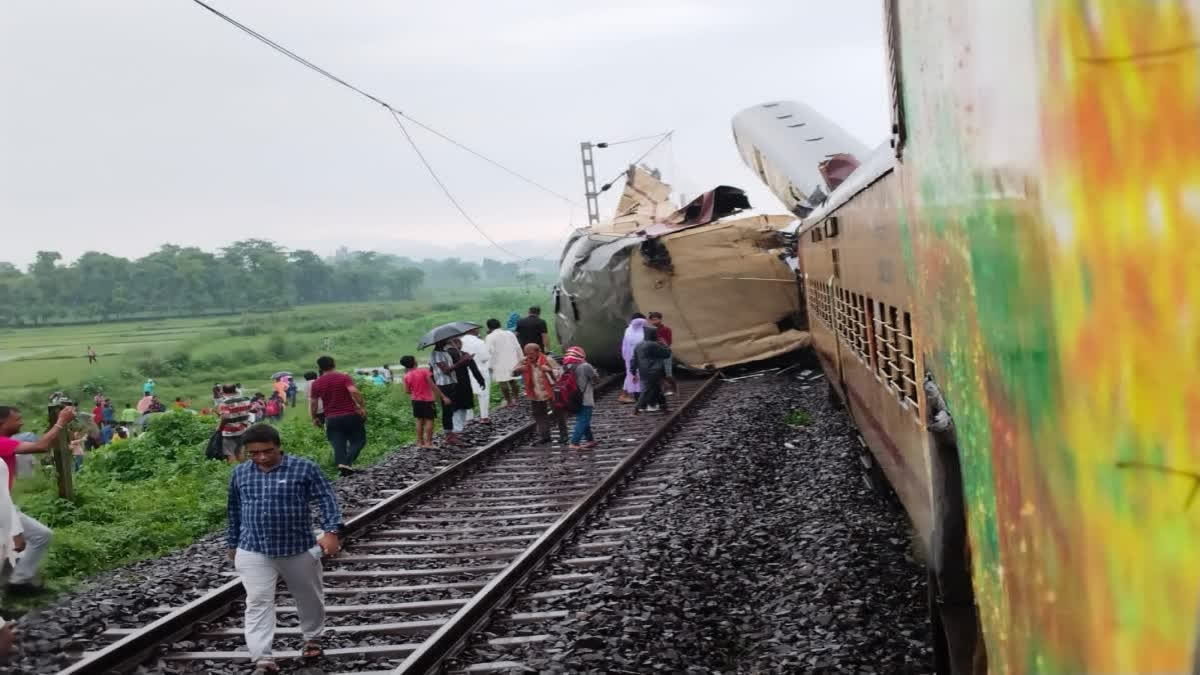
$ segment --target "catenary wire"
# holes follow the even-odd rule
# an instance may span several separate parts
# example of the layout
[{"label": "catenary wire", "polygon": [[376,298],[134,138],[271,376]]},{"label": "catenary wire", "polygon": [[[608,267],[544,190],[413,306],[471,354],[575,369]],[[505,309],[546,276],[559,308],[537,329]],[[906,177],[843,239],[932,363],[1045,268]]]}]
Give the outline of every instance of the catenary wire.
[{"label": "catenary wire", "polygon": [[410,116],[385,100],[366,91],[337,76],[208,4],[202,0],[191,1],[250,36],[305,67],[379,105],[396,115],[402,116],[410,122],[451,143],[457,147],[556,198],[571,204],[578,204],[578,202],[536,181],[460,142],[437,129]]},{"label": "catenary wire", "polygon": [[468,223],[483,237],[497,249],[519,260],[524,260],[521,256],[517,255],[494,240],[482,229],[466,211],[452,194],[425,156],[403,123],[399,114],[393,110],[389,110],[391,115],[421,162],[448,199]]}]

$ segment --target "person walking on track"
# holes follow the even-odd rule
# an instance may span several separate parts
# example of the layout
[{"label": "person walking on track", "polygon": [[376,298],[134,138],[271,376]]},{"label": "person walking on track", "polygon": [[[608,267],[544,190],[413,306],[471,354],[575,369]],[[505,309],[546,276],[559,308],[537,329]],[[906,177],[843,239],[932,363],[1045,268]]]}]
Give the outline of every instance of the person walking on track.
[{"label": "person walking on track", "polygon": [[633,403],[642,389],[637,373],[632,369],[635,348],[644,338],[645,317],[639,313],[635,313],[623,335],[621,349],[622,357],[626,365],[626,375],[618,401],[624,403]]},{"label": "person walking on track", "polygon": [[[480,421],[484,423],[490,423],[489,414],[490,392],[490,351],[485,341],[478,337],[478,327],[461,336],[462,351],[472,356],[483,381],[472,380],[471,389],[478,403]],[[468,411],[468,420],[472,418],[471,412]]]},{"label": "person walking on track", "polygon": [[334,461],[338,468],[340,475],[345,476],[353,473],[352,467],[367,440],[365,426],[367,415],[362,395],[349,375],[335,371],[335,360],[329,356],[322,356],[316,361],[320,375],[312,383],[310,391],[310,414],[316,427],[323,426],[316,401],[321,401],[326,436],[331,445]]},{"label": "person walking on track", "polygon": [[[332,486],[313,461],[283,453],[278,431],[269,425],[257,424],[244,433],[245,452],[252,461],[238,465],[231,478],[228,500],[228,554],[241,578],[246,593],[245,610],[245,641],[257,675],[275,674],[279,670],[272,657],[272,646],[276,623],[275,602],[277,579],[282,578],[295,604],[304,641],[302,656],[309,660],[323,654],[319,639],[324,627],[325,616],[321,557],[335,555],[340,551],[342,530],[341,512]],[[318,540],[312,531],[311,501],[318,502],[323,533]]]},{"label": "person walking on track", "polygon": [[591,421],[595,403],[594,390],[598,376],[594,367],[586,361],[586,355],[582,347],[572,346],[566,350],[563,361],[564,370],[574,374],[579,395],[580,406],[575,418],[575,425],[570,438],[570,449],[592,448],[596,446],[591,425]]},{"label": "person walking on track", "polygon": [[519,399],[520,393],[513,371],[520,363],[523,358],[521,347],[514,333],[501,327],[499,320],[492,318],[487,321],[488,334],[485,340],[489,354],[489,363],[492,381],[497,382],[505,401],[504,407],[512,406]]},{"label": "person walking on track", "polygon": [[536,425],[539,442],[550,443],[550,420],[553,415],[559,432],[560,443],[567,444],[568,440],[565,410],[553,406],[553,383],[561,375],[561,370],[551,357],[543,353],[537,343],[530,343],[524,346],[525,359],[513,372],[523,377],[526,394],[531,404],[532,415]]}]

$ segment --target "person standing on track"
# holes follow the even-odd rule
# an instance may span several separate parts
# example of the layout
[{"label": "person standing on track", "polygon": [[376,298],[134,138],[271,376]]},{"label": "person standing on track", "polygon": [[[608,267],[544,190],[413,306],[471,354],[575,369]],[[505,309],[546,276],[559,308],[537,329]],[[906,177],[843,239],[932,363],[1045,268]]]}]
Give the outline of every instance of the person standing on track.
[{"label": "person standing on track", "polygon": [[456,445],[460,443],[459,435],[465,428],[465,410],[459,409],[455,403],[458,386],[469,387],[469,383],[459,381],[456,372],[458,368],[471,359],[470,355],[462,355],[456,359],[449,350],[449,340],[442,340],[434,345],[434,349],[431,355],[430,366],[436,384],[443,395],[443,401],[442,412],[442,424],[447,444]]},{"label": "person standing on track", "polygon": [[632,363],[633,374],[641,379],[641,391],[634,410],[635,415],[642,411],[655,412],[666,410],[666,401],[662,391],[662,381],[664,376],[666,360],[672,358],[670,349],[658,341],[657,330],[652,326],[646,326],[644,340],[636,346]]},{"label": "person standing on track", "polygon": [[513,372],[523,358],[521,346],[514,333],[503,328],[497,319],[492,318],[487,321],[488,332],[485,342],[488,348],[490,369],[492,381],[497,382],[505,401],[504,408],[513,405],[521,395]]},{"label": "person standing on track", "polygon": [[626,375],[623,385],[622,392],[618,398],[621,403],[633,403],[641,391],[641,384],[636,373],[632,367],[635,349],[639,343],[644,340],[644,329],[646,322],[645,316],[635,312],[623,336],[621,349],[622,357],[626,365]]},{"label": "person standing on track", "polygon": [[540,316],[540,306],[531,306],[527,316],[519,320],[515,332],[522,349],[529,344],[537,344],[541,351],[546,353],[549,349],[548,340],[548,325]]},{"label": "person standing on track", "polygon": [[[485,341],[478,337],[478,327],[461,336],[462,351],[471,355],[479,373],[482,378],[482,384],[477,380],[471,381],[471,389],[478,403],[480,421],[484,423],[490,423],[489,415],[490,393],[490,351]],[[468,411],[468,420],[472,418],[471,411]]]},{"label": "person standing on track", "polygon": [[[282,578],[295,604],[304,641],[302,656],[307,659],[321,657],[322,649],[318,639],[323,631],[325,616],[321,557],[336,555],[341,547],[342,524],[340,509],[332,486],[313,461],[283,453],[278,430],[268,425],[259,423],[245,432],[245,450],[251,461],[238,466],[231,477],[228,501],[227,552],[241,578],[246,593],[245,612],[245,640],[257,675],[276,673],[279,669],[272,658],[272,646],[276,623],[275,602],[277,579]],[[312,533],[311,501],[318,502],[323,533],[318,540]]]},{"label": "person standing on track", "polygon": [[450,341],[447,351],[459,366],[455,370],[456,382],[454,404],[455,414],[461,416],[463,427],[470,418],[473,411],[474,403],[473,385],[485,383],[483,376],[475,362],[473,356],[463,350],[461,339],[455,338]]},{"label": "person standing on track", "polygon": [[[649,312],[647,322],[656,329],[658,336],[658,341],[670,349],[673,342],[673,333],[670,327],[663,322],[663,316],[661,312]],[[666,359],[664,365],[664,395],[674,395],[678,389],[673,376],[673,356]]]},{"label": "person standing on track", "polygon": [[[18,593],[36,592],[43,586],[35,580],[37,569],[48,550],[52,537],[52,531],[40,522],[13,508],[12,515],[17,520],[12,526],[13,546],[15,550],[24,552],[11,574],[7,587],[9,592]],[[59,412],[56,422],[36,441],[24,442],[11,438],[22,431],[23,421],[21,413],[16,407],[0,406],[0,459],[8,468],[7,484],[10,491],[17,472],[16,455],[48,452],[56,439],[75,418],[75,407],[65,407]]]},{"label": "person standing on track", "polygon": [[407,369],[403,379],[404,386],[411,399],[413,416],[415,421],[418,449],[434,449],[433,440],[433,428],[437,413],[435,405],[435,394],[445,406],[453,404],[434,383],[432,372],[428,369],[418,367],[415,357],[407,355],[401,358],[400,363]]},{"label": "person standing on track", "polygon": [[523,377],[526,395],[531,404],[532,415],[536,425],[539,442],[550,443],[551,439],[549,426],[552,415],[558,427],[560,444],[568,444],[568,438],[565,410],[553,406],[553,384],[561,374],[561,370],[551,357],[543,353],[536,343],[529,343],[524,348],[525,359],[513,372]]},{"label": "person standing on track", "polygon": [[581,406],[575,417],[575,424],[570,441],[570,449],[592,448],[596,446],[591,425],[591,420],[595,405],[594,390],[598,376],[594,367],[587,362],[584,350],[576,345],[566,349],[563,361],[564,369],[573,373],[580,396]]},{"label": "person standing on track", "polygon": [[335,360],[328,355],[318,358],[317,364],[320,375],[312,383],[310,391],[310,414],[316,427],[322,427],[322,422],[316,401],[321,401],[324,418],[323,423],[327,438],[332,448],[333,458],[341,476],[347,476],[354,472],[352,466],[367,441],[365,424],[367,416],[364,399],[349,375],[335,371]]}]

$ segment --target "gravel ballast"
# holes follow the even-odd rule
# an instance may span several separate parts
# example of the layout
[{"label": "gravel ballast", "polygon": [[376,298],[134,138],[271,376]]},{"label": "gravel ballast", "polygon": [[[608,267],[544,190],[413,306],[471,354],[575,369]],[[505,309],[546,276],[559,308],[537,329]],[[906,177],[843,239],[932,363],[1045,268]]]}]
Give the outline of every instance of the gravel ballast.
[{"label": "gravel ballast", "polygon": [[[807,370],[802,378],[794,369],[781,377],[771,375],[723,383],[705,407],[704,416],[720,415],[724,421],[694,453],[690,472],[665,490],[570,617],[555,627],[553,641],[507,653],[506,657],[542,672],[796,673],[801,672],[908,673],[931,671],[924,568],[911,557],[911,527],[895,501],[867,490],[859,478],[856,434],[845,413],[829,406],[824,377]],[[804,426],[789,426],[784,419],[793,410],[806,410]]]}]

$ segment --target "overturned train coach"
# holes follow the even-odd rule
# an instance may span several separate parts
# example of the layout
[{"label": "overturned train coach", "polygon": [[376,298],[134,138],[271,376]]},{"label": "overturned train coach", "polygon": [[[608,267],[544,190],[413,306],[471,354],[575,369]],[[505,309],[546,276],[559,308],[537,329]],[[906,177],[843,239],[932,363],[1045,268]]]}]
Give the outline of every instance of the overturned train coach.
[{"label": "overturned train coach", "polygon": [[695,369],[712,369],[774,357],[808,345],[794,273],[784,259],[791,249],[785,229],[793,219],[789,216],[750,214],[746,194],[737,188],[721,186],[698,197],[680,210],[670,211],[669,187],[641,167],[630,167],[616,217],[612,222],[576,231],[565,246],[560,263],[560,274],[553,296],[557,333],[563,344],[583,346],[593,363],[613,370],[624,369],[619,344],[632,313],[660,311],[673,331],[673,351],[678,364]]},{"label": "overturned train coach", "polygon": [[[1092,0],[1059,3],[884,1],[892,119],[891,138],[875,151],[818,167],[798,160],[809,144],[802,132],[817,116],[808,106],[778,102],[757,106],[734,119],[735,139],[748,165],[802,221],[796,233],[796,256],[813,344],[838,400],[842,401],[864,437],[871,474],[886,476],[907,510],[927,560],[938,673],[1200,673],[1200,382],[1200,98],[1200,7],[1193,1],[1135,2]],[[814,190],[818,173],[830,189]]]}]

